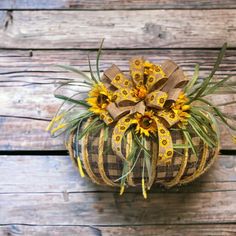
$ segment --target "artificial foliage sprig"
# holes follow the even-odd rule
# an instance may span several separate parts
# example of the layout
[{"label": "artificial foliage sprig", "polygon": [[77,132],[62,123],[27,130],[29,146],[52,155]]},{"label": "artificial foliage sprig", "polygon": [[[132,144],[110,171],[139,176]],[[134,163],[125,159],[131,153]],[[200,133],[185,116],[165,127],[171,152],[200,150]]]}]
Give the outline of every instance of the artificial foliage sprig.
[{"label": "artificial foliage sprig", "polygon": [[[229,117],[220,111],[219,106],[212,103],[207,99],[207,96],[212,95],[229,87],[227,83],[231,77],[229,76],[214,83],[213,80],[215,73],[218,69],[223,59],[227,46],[226,42],[222,48],[220,52],[213,68],[209,76],[205,79],[201,80],[199,76],[199,67],[200,66],[196,65],[195,70],[193,77],[189,82],[185,88],[185,92],[190,99],[187,104],[191,104],[190,114],[191,116],[188,121],[188,126],[192,128],[195,134],[196,134],[201,138],[203,142],[208,144],[211,147],[217,147],[219,142],[219,135],[216,130],[217,124],[216,119],[222,122],[232,130],[236,130],[234,126],[229,123]],[[235,103],[235,101],[224,104],[226,105]],[[236,87],[231,87],[231,89],[236,91]],[[189,135],[189,144],[190,142],[191,136]],[[231,119],[231,121],[235,121],[235,119]],[[225,93],[228,93],[227,89]],[[207,115],[204,114],[207,113]]]}]

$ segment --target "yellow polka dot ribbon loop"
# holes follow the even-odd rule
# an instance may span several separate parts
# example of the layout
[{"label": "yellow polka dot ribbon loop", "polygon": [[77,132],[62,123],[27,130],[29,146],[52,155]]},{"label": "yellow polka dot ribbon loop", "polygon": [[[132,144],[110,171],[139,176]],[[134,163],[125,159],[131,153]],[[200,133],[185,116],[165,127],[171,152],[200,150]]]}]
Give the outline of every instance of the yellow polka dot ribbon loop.
[{"label": "yellow polka dot ribbon loop", "polygon": [[160,91],[154,91],[147,95],[145,101],[147,106],[152,108],[161,109],[162,109],[168,97],[168,94],[164,92]]},{"label": "yellow polka dot ribbon loop", "polygon": [[144,59],[141,57],[135,57],[130,60],[130,74],[133,81],[136,86],[139,86],[144,85]]},{"label": "yellow polka dot ribbon loop", "polygon": [[159,160],[169,164],[171,161],[174,153],[173,151],[173,147],[172,138],[170,133],[166,127],[157,119],[156,120],[157,128],[158,132],[159,148],[158,158]]},{"label": "yellow polka dot ribbon loop", "polygon": [[163,124],[165,124],[166,127],[169,128],[171,127],[180,121],[180,118],[172,111],[165,109],[166,110],[161,110],[157,112],[157,116],[161,119]]},{"label": "yellow polka dot ribbon loop", "polygon": [[148,91],[152,91],[158,89],[159,89],[165,84],[168,79],[166,76],[166,75],[163,70],[162,70],[160,66],[154,65],[152,70],[151,73],[149,73],[147,77],[146,86],[148,90]]},{"label": "yellow polka dot ribbon loop", "polygon": [[133,105],[139,101],[139,99],[134,96],[133,95],[133,91],[131,89],[125,88],[121,88],[120,90],[115,92],[114,95],[115,102],[118,106],[123,107],[121,106],[126,106]]},{"label": "yellow polka dot ribbon loop", "polygon": [[112,78],[111,85],[112,85],[118,89],[124,88],[123,89],[127,88],[131,89],[129,88],[132,88],[132,81],[131,81],[122,73],[118,73],[118,75],[117,73],[113,79]]},{"label": "yellow polka dot ribbon loop", "polygon": [[117,123],[113,130],[112,137],[112,148],[116,155],[120,157],[125,160],[125,157],[122,152],[122,140],[124,136],[125,133],[129,127],[133,124],[134,124],[134,120],[129,117],[129,115],[126,116],[121,118]]}]

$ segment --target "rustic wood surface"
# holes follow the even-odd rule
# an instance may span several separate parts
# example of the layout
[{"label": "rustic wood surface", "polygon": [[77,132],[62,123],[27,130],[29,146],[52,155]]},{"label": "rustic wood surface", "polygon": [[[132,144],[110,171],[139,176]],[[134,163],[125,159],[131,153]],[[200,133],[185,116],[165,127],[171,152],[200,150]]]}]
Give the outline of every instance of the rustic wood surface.
[{"label": "rustic wood surface", "polygon": [[[229,49],[216,76],[220,79],[230,75],[232,80],[236,80],[236,4],[235,0],[215,1],[201,0],[197,1],[189,0],[153,0],[149,1],[139,0],[122,1],[114,0],[90,1],[80,0],[1,0],[0,5],[0,167],[0,235],[52,236],[71,235],[99,236],[122,235],[224,235],[236,235],[236,149],[228,130],[221,125],[221,148],[224,155],[219,155],[218,159],[211,169],[195,182],[189,185],[166,190],[158,185],[153,188],[146,202],[142,197],[139,189],[128,189],[125,195],[119,197],[119,189],[96,186],[87,179],[82,179],[66,154],[63,138],[53,139],[44,130],[60,103],[53,96],[53,92],[59,83],[72,78],[76,79],[76,75],[58,68],[56,64],[66,64],[76,66],[88,72],[87,57],[89,53],[93,65],[95,64],[96,52],[101,40],[105,37],[104,49],[101,62],[101,70],[105,69],[113,63],[117,64],[122,70],[127,71],[128,59],[134,55],[143,55],[157,64],[166,59],[173,59],[191,76],[196,63],[200,64],[202,79],[210,72],[220,47],[227,41],[229,45]],[[236,100],[236,94],[228,94],[208,98],[216,104]],[[236,115],[236,107],[232,105],[221,108],[225,113]]]},{"label": "rustic wood surface", "polygon": [[[110,187],[105,188],[102,186],[96,186],[90,182],[87,178],[81,179],[76,169],[72,164],[68,156],[48,155],[43,156],[38,155],[34,156],[30,155],[4,155],[1,156],[0,177],[1,181],[0,192],[9,194],[16,193],[51,193],[90,192],[97,191],[104,192],[108,191],[117,193],[118,189],[108,188]],[[236,190],[236,178],[235,174],[236,160],[236,156],[221,155],[218,161],[214,165],[213,170],[206,173],[204,177],[192,184],[168,190],[168,192],[203,192],[226,191],[232,191]],[[166,189],[157,187],[152,189],[152,192],[162,192]],[[140,188],[129,188],[127,192],[140,192]],[[12,173],[16,173],[13,176]],[[37,182],[37,185],[33,184]]]},{"label": "rustic wood surface", "polygon": [[[88,71],[87,60],[87,55],[90,54],[92,65],[95,66],[96,51],[66,50],[0,50],[0,60],[1,76],[0,80],[1,108],[0,112],[1,118],[1,127],[2,131],[0,135],[0,150],[33,150],[49,150],[60,150],[64,149],[64,145],[63,138],[53,139],[45,132],[45,128],[55,112],[61,101],[54,98],[53,93],[59,83],[72,78],[76,79],[77,74],[69,73],[59,68],[55,65],[62,64],[69,64],[81,68],[81,70]],[[120,67],[123,71],[128,71],[128,61],[131,56],[138,55],[143,55],[147,58],[157,63],[167,59],[173,59],[184,69],[189,76],[192,76],[194,67],[196,63],[200,64],[202,77],[207,76],[212,68],[216,57],[219,50],[169,50],[154,49],[150,50],[129,50],[128,52],[123,50],[104,50],[101,61],[101,69],[104,70],[114,63]],[[236,50],[229,50],[217,74],[217,78],[223,78],[230,75],[234,80],[236,77],[235,66],[236,54]],[[222,149],[234,149],[234,144],[228,130],[221,125],[222,143]],[[229,95],[219,95],[212,101],[217,104],[236,100],[236,95],[231,94]],[[228,106],[222,107],[222,111],[229,114],[235,106]],[[12,130],[14,130],[14,140],[12,137]]]},{"label": "rustic wood surface", "polygon": [[226,40],[230,47],[236,47],[236,31],[235,26],[236,24],[235,9],[218,9],[216,10],[141,10],[131,11],[127,10],[107,11],[13,11],[0,11],[0,24],[2,29],[0,32],[0,48],[64,48],[68,49],[75,48],[98,48],[98,42],[107,35],[104,48],[156,48],[160,47],[167,48],[182,48],[191,47],[200,48],[204,47],[209,48],[213,45],[220,48]]},{"label": "rustic wood surface", "polygon": [[171,236],[176,235],[207,236],[211,235],[218,236],[231,236],[235,235],[236,228],[235,224],[224,224],[218,225],[204,224],[204,228],[202,225],[167,225],[145,226],[82,226],[32,226],[20,225],[0,226],[0,232],[4,235],[24,235],[47,236],[70,235],[89,236],[87,235],[96,236],[108,236],[112,235],[121,236],[125,235],[134,236],[153,236],[160,235]]},{"label": "rustic wood surface", "polygon": [[1,0],[0,5],[0,9],[31,9],[33,10],[38,9],[40,10],[45,9],[49,9],[53,10],[58,9],[68,10],[73,9],[84,10],[82,9],[91,10],[96,10],[119,9],[173,9],[229,9],[236,8],[236,4],[234,0],[224,0],[226,1],[218,0],[213,1],[209,0],[201,0],[197,1],[193,0],[149,0],[148,2],[144,0],[131,0],[127,1],[113,0],[95,0],[91,1],[83,0],[49,0],[51,1],[43,0],[40,1],[36,0]]},{"label": "rustic wood surface", "polygon": [[[144,202],[139,189],[134,189],[128,190],[124,196],[119,197],[118,193],[118,189],[97,187],[85,179],[81,179],[76,170],[72,168],[72,164],[67,156],[1,156],[0,177],[2,181],[0,199],[1,206],[0,219],[1,224],[13,227],[16,222],[20,224],[49,226],[53,225],[102,226],[120,226],[182,224],[191,224],[189,225],[202,224],[235,223],[235,207],[236,187],[235,183],[236,179],[235,172],[236,160],[236,156],[221,156],[218,162],[216,162],[211,172],[202,177],[192,185],[179,188],[175,188],[168,191],[157,187],[151,190],[148,200]],[[37,185],[34,184],[38,181]]]}]

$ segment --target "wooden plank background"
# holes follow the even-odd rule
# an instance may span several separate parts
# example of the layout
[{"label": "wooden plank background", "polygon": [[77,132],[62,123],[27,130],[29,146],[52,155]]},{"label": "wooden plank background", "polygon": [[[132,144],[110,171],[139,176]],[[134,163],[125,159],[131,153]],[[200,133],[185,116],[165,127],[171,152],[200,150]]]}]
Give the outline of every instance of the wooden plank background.
[{"label": "wooden plank background", "polygon": [[91,1],[83,0],[40,0],[42,1],[34,0],[2,0],[0,4],[0,9],[29,9],[33,10],[37,9],[39,10],[46,9],[44,10],[52,9],[50,10],[60,9],[67,10],[72,9],[85,10],[91,10],[124,9],[128,10],[133,9],[186,9],[227,9],[236,8],[236,4],[234,0],[224,0],[226,1],[218,0],[213,1],[209,0],[201,0],[197,1],[193,0],[149,0],[148,3],[143,0],[131,0],[127,1],[123,0],[122,1],[116,0],[101,0],[103,1],[95,0]]},{"label": "wooden plank background", "polygon": [[[105,69],[114,62],[124,71],[128,71],[127,62],[134,55],[142,55],[157,63],[170,58],[175,60],[191,77],[195,63],[200,63],[201,78],[209,73],[219,50],[223,43],[227,41],[230,47],[217,74],[218,79],[231,75],[234,82],[236,77],[236,4],[234,0],[217,1],[155,0],[148,1],[138,0],[123,1],[113,0],[92,1],[78,0],[49,0],[45,1],[27,0],[1,0],[0,5],[0,167],[0,235],[150,235],[235,235],[236,231],[236,149],[228,130],[221,126],[221,147],[226,155],[220,155],[212,169],[193,184],[168,190],[158,187],[152,189],[148,199],[144,201],[139,189],[129,189],[124,196],[119,197],[117,189],[107,188],[96,186],[86,179],[81,179],[69,159],[64,147],[63,138],[53,139],[45,132],[45,128],[61,102],[53,97],[53,92],[60,82],[77,76],[59,68],[56,64],[66,64],[76,66],[88,72],[87,57],[88,53],[95,65],[96,51],[102,39],[106,38],[101,63],[101,70]],[[215,104],[236,100],[236,94],[209,97]],[[236,115],[234,106],[226,106],[221,109],[226,113]]]},{"label": "wooden plank background", "polygon": [[137,10],[79,11],[60,11],[2,11],[0,17],[3,30],[0,35],[0,48],[23,48],[42,49],[46,48],[75,49],[81,49],[85,48],[93,49],[98,47],[98,43],[105,36],[104,48],[120,48],[124,49],[135,48],[154,48],[158,47],[167,48],[198,48],[203,46],[207,48],[214,46],[219,48],[226,40],[230,47],[236,47],[235,36],[236,38],[235,26],[236,24],[235,11],[231,9],[213,10],[190,10]]}]

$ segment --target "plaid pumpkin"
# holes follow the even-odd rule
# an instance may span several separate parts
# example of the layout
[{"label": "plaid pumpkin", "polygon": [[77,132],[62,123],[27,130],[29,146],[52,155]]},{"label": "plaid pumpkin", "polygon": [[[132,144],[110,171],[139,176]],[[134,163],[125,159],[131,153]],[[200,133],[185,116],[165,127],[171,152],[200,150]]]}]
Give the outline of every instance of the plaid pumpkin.
[{"label": "plaid pumpkin", "polygon": [[[111,147],[111,138],[105,140],[100,131],[95,133],[91,132],[83,137],[80,141],[76,142],[74,133],[71,134],[70,140],[68,148],[72,159],[77,166],[77,156],[75,150],[78,149],[79,158],[80,158],[84,172],[90,177],[92,181],[98,184],[104,185],[119,186],[119,182],[114,182],[122,176],[123,160],[119,157],[115,155]],[[184,155],[184,149],[175,149],[171,164],[166,164],[158,160],[158,143],[151,140],[148,141],[148,146],[152,154],[152,165],[153,183],[157,183],[169,187],[180,184],[184,184],[192,181],[205,172],[213,162],[218,150],[210,148],[205,144],[201,140],[199,137],[195,136],[192,140],[198,152],[197,158],[189,147],[188,151],[188,155]],[[127,180],[127,184],[132,186],[141,185],[143,162],[143,155],[142,152],[135,166],[129,175]],[[183,137],[179,131],[171,131],[172,139],[174,144],[183,144]],[[126,142],[125,138],[122,143],[122,151],[125,157],[127,153]],[[111,137],[114,126],[109,126],[108,137]]]}]

